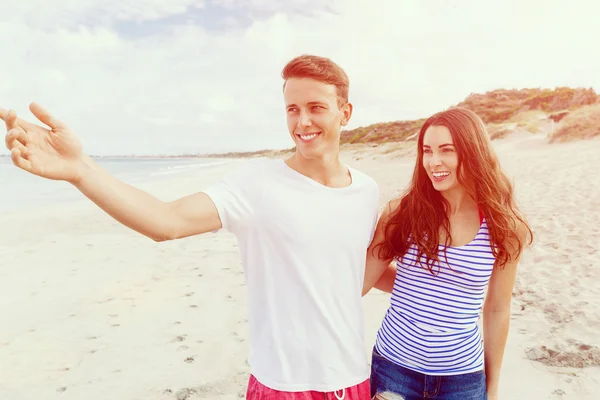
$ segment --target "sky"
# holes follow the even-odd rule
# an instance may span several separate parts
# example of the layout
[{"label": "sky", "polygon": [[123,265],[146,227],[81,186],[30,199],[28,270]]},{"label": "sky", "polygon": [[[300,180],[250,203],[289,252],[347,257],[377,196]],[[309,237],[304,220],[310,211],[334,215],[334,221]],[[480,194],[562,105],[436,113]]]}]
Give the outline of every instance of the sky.
[{"label": "sky", "polygon": [[[422,118],[461,102],[467,95],[497,89],[569,86],[600,89],[600,53],[596,41],[600,38],[599,5],[596,1],[516,0],[489,1],[395,0],[111,0],[22,0],[15,2],[0,0],[0,107],[15,109],[21,117],[34,121],[27,104],[36,101],[69,125],[80,138],[88,155],[136,155],[198,153],[285,148],[294,146],[286,127],[282,88],[281,70],[288,61],[299,54],[314,54],[328,57],[340,65],[350,77],[350,100],[355,107],[348,129],[379,122]],[[2,147],[1,155],[10,154]]]}]

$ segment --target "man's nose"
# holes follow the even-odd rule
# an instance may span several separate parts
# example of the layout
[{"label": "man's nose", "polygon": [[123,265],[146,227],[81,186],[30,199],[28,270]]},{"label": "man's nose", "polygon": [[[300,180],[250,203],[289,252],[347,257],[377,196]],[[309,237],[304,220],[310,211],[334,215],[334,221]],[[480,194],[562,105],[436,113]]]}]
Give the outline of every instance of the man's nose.
[{"label": "man's nose", "polygon": [[305,111],[301,111],[298,123],[299,126],[306,127],[310,126],[312,123],[309,113]]}]

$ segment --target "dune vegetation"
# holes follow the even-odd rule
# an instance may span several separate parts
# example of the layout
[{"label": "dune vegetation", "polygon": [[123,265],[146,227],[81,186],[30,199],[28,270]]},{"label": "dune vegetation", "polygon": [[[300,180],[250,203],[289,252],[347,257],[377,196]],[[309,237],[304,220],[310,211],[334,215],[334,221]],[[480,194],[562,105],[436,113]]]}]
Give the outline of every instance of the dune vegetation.
[{"label": "dune vegetation", "polygon": [[[600,115],[600,98],[593,89],[559,87],[554,89],[532,89],[510,90],[500,89],[481,94],[474,93],[455,106],[467,108],[477,113],[485,123],[492,139],[504,137],[515,132],[545,133],[551,141],[563,141],[588,138],[598,134]],[[381,143],[414,140],[426,118],[416,120],[383,122],[342,132],[342,143]]]}]

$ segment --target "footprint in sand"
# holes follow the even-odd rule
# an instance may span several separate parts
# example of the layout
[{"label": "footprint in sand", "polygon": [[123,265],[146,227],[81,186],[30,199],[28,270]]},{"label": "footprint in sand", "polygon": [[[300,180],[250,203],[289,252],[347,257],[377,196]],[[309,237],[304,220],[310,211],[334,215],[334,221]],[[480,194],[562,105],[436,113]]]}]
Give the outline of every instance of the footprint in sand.
[{"label": "footprint in sand", "polygon": [[187,336],[187,334],[183,334],[175,337],[172,341],[173,342],[182,342],[186,340]]},{"label": "footprint in sand", "polygon": [[545,257],[543,256],[537,256],[533,258],[533,262],[536,264],[540,263],[541,262],[545,261]]},{"label": "footprint in sand", "polygon": [[194,395],[197,393],[196,390],[189,388],[183,388],[176,393],[176,399],[179,400],[185,400],[189,399],[192,395]]}]

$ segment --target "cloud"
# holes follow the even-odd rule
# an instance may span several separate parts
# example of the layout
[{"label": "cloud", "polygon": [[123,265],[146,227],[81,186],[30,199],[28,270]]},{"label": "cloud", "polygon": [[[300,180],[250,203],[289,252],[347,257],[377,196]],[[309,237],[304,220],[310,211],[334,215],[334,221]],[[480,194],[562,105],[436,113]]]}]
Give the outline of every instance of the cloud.
[{"label": "cloud", "polygon": [[81,25],[91,26],[101,24],[109,24],[116,20],[136,22],[164,19],[170,16],[184,13],[191,8],[204,8],[204,2],[196,0],[171,0],[167,2],[154,0],[57,0],[50,3],[44,0],[24,0],[12,5],[2,16],[0,20],[27,20],[33,27],[51,29],[57,26],[71,28]]},{"label": "cloud", "polygon": [[381,121],[423,117],[456,103],[470,93],[500,88],[576,86],[600,88],[600,58],[592,42],[600,33],[588,3],[575,1],[568,4],[556,1],[503,2],[393,1],[334,1],[325,6],[315,0],[293,0],[284,3],[271,0],[140,1],[60,0],[47,2],[32,0],[19,2],[0,17],[0,36],[12,39],[2,42],[4,59],[0,66],[0,106],[15,108],[23,117],[31,118],[26,105],[33,100],[41,103],[72,127],[83,140],[87,151],[97,154],[148,154],[215,151],[285,147],[293,145],[285,127],[280,72],[287,61],[301,52],[329,56],[347,71],[351,80],[350,95],[356,109],[349,128]]}]

